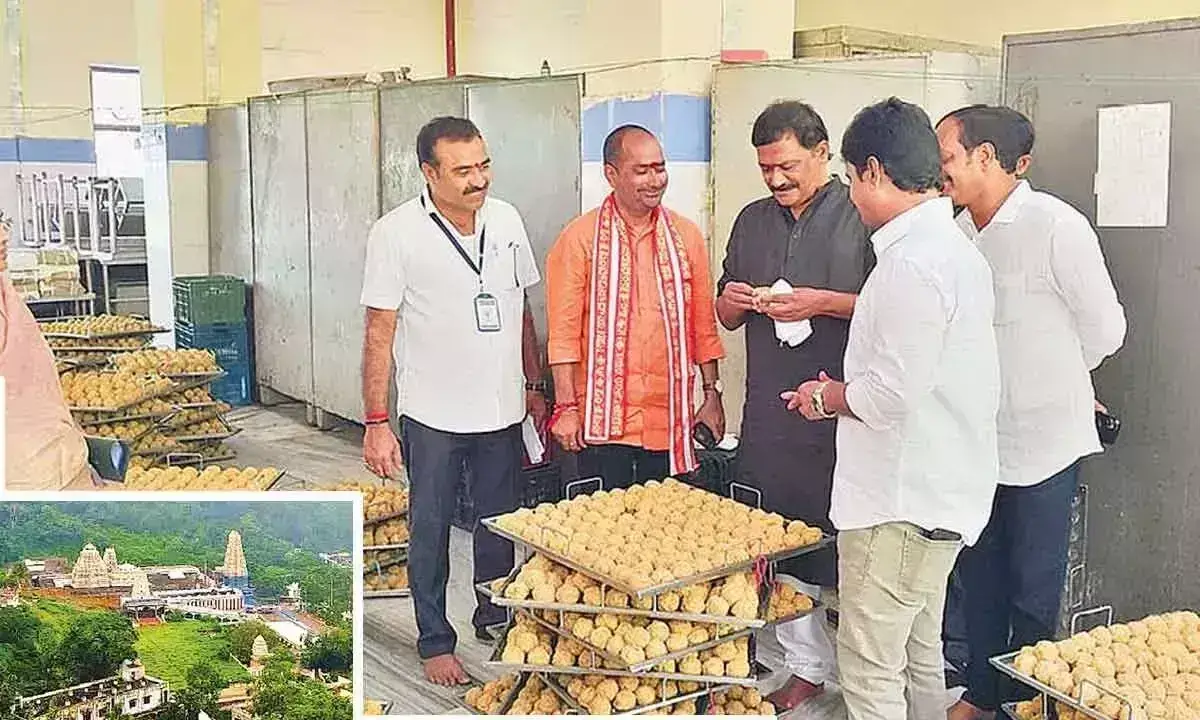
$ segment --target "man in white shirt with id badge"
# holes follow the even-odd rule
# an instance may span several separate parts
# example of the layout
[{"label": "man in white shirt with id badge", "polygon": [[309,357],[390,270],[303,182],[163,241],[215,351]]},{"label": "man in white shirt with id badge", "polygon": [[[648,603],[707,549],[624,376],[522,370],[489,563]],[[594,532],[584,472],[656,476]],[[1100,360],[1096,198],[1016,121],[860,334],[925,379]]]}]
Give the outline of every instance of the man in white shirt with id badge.
[{"label": "man in white shirt with id badge", "polygon": [[[410,488],[409,579],[419,632],[418,647],[428,681],[447,686],[469,681],[455,654],[457,636],[446,616],[446,588],[449,575],[449,535],[456,504],[458,482],[465,466],[471,470],[470,495],[478,518],[509,512],[518,505],[517,487],[523,458],[522,423],[528,412],[540,424],[545,412],[532,318],[525,299],[526,290],[541,280],[521,216],[511,204],[488,196],[492,172],[485,142],[476,126],[468,119],[441,116],[427,123],[417,135],[417,155],[426,183],[425,192],[384,215],[370,230],[361,303],[367,308],[363,370],[365,417],[364,462],[373,473],[385,478],[399,477],[405,464]],[[474,581],[480,582],[506,575],[513,567],[513,545],[476,526],[474,534]],[[504,611],[480,595],[473,619],[477,639],[488,640],[485,627],[505,621]],[[400,440],[392,432],[387,405],[394,358]]]}]

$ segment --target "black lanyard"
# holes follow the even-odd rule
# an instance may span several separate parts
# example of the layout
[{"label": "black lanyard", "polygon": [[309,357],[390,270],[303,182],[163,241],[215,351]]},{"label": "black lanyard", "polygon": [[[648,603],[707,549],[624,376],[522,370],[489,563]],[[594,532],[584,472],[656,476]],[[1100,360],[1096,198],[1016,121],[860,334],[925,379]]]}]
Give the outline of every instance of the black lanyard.
[{"label": "black lanyard", "polygon": [[[480,229],[479,236],[478,264],[472,260],[455,235],[446,225],[436,211],[429,211],[429,217],[436,224],[464,261],[473,272],[482,278],[484,262],[485,238],[486,227]],[[422,208],[427,209],[424,196],[421,196]]]}]

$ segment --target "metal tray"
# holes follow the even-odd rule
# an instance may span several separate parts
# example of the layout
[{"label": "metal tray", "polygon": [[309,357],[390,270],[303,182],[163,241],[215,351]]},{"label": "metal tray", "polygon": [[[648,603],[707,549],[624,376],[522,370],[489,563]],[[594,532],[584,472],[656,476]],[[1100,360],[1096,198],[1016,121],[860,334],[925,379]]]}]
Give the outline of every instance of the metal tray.
[{"label": "metal tray", "polygon": [[624,666],[623,668],[635,673],[642,673],[662,663],[683,658],[689,655],[714,648],[718,646],[753,634],[753,629],[745,629],[734,631],[726,635],[695,645],[635,664],[630,664],[585,640],[577,638],[567,629],[549,622],[528,611],[518,611],[523,615],[562,638],[571,639],[607,661]]},{"label": "metal tray", "polygon": [[141,396],[134,400],[115,407],[81,407],[69,406],[68,410],[72,412],[111,413],[115,414],[144,402],[158,398],[176,392],[177,388],[169,386],[160,390]]},{"label": "metal tray", "polygon": [[[469,714],[485,716],[489,713],[482,712],[470,706],[466,701],[466,694],[472,689],[477,687],[481,688],[487,683],[468,674],[467,677],[473,682],[461,689],[456,690],[453,695],[457,704]],[[510,690],[501,700],[501,708],[498,714],[503,715],[510,709],[520,692],[528,681],[532,673],[517,673],[519,679]]]},{"label": "metal tray", "polygon": [[[547,603],[530,600],[514,600],[503,597],[503,591],[519,574],[522,565],[514,568],[497,589],[492,588],[493,581],[477,583],[476,590],[488,597],[494,605],[529,610],[543,610],[584,614],[611,614],[625,616],[634,616],[667,621],[680,621],[736,627],[761,628],[775,626],[807,616],[822,605],[814,599],[812,609],[770,620],[766,616],[770,594],[766,593],[760,601],[760,617],[750,620],[727,616],[721,616],[629,608],[614,608],[581,604]],[[780,576],[776,581],[787,582],[786,576]]]},{"label": "metal tray", "polygon": [[[88,334],[53,332],[42,332],[46,338],[63,338],[89,340],[109,339],[144,336],[165,333],[167,329],[155,326],[149,329],[111,333]],[[81,319],[87,319],[93,316],[62,316],[39,321],[39,326],[52,322],[60,322]],[[132,318],[146,320],[142,316],[128,315]]]},{"label": "metal tray", "polygon": [[225,440],[234,436],[242,432],[243,428],[235,428],[231,426],[222,418],[222,423],[226,429],[226,432],[207,434],[209,435],[194,435],[168,436],[179,442],[189,443],[196,442],[212,442]]},{"label": "metal tray", "polygon": [[373,702],[378,703],[381,707],[381,711],[380,715],[369,715],[364,712],[364,717],[382,717],[389,716],[391,709],[394,705],[394,701],[386,700],[377,700],[369,698],[366,698],[364,702],[364,708],[365,706],[365,702]]},{"label": "metal tray", "polygon": [[[83,434],[85,438],[99,440],[117,440],[131,445],[152,432],[156,431],[158,428],[153,424],[140,433],[130,438],[116,437],[112,437],[100,435],[95,435],[84,432]],[[110,423],[96,423],[101,425]],[[83,427],[81,423],[81,428]]]},{"label": "metal tray", "polygon": [[382,571],[391,567],[407,565],[408,561],[408,555],[404,554],[390,558],[381,563],[373,561],[367,563],[364,557],[364,576],[373,573],[383,575]]},{"label": "metal tray", "polygon": [[226,372],[222,371],[210,373],[195,373],[182,375],[166,376],[176,383],[172,389],[172,393],[184,392],[188,390],[208,385],[217,380],[225,376]]},{"label": "metal tray", "polygon": [[[1051,698],[1094,720],[1110,720],[1108,716],[1086,706],[1078,699],[1057,691],[1045,684],[1031,677],[1018,672],[1013,666],[1013,662],[1020,651],[992,658],[990,661],[993,666],[1006,675],[1019,682],[1037,690],[1045,697]],[[1083,684],[1092,685],[1099,694],[1113,697],[1119,700],[1131,717],[1133,712],[1132,704],[1126,699],[1087,680],[1083,680]],[[1011,716],[1015,718],[1015,713]]]},{"label": "metal tray", "polygon": [[587,714],[575,699],[570,697],[569,693],[563,688],[559,684],[552,676],[546,673],[532,673],[532,675],[540,678],[543,682],[553,693],[559,697],[565,707],[564,714]]},{"label": "metal tray", "polygon": [[685,578],[634,590],[624,584],[603,576],[560,554],[529,542],[499,527],[496,522],[499,515],[482,519],[480,523],[491,532],[509,540],[518,545],[530,548],[552,561],[588,576],[607,586],[637,598],[658,595],[668,591],[746,571],[751,571],[760,560],[772,563],[812,553],[824,548],[833,542],[833,536],[825,535],[816,543],[800,548],[780,551],[742,562],[717,568]]},{"label": "metal tray", "polygon": [[[60,345],[56,345],[48,341],[51,350],[57,356],[61,354],[68,355],[80,353],[93,353],[97,354],[102,353],[108,355],[132,353],[149,348],[149,344],[138,347],[104,346],[102,345],[74,345],[68,346]],[[102,365],[107,365],[110,360],[106,357],[102,362],[96,361]]]},{"label": "metal tray", "polygon": [[[165,453],[155,459],[155,462],[163,462],[168,466],[181,466],[198,465],[202,467],[222,462],[236,458],[236,452],[231,451],[219,456],[206,457],[199,453],[187,452],[173,452]],[[280,479],[276,479],[267,489],[271,488]]]},{"label": "metal tray", "polygon": [[410,543],[405,542],[395,544],[381,545],[365,546],[362,548],[363,552],[392,550],[407,549]]},{"label": "metal tray", "polygon": [[[613,608],[580,604],[549,603],[530,600],[512,600],[503,596],[504,589],[516,578],[524,564],[515,567],[504,580],[499,589],[493,590],[490,582],[476,584],[476,589],[490,597],[493,604],[503,607],[570,612],[585,614],[608,614],[643,617],[668,621],[683,621],[687,622],[757,628],[766,626],[766,621],[761,618],[746,620],[730,616],[721,616],[629,608]],[[607,589],[602,584],[602,594]],[[654,602],[657,606],[657,595]]]},{"label": "metal tray", "polygon": [[635,672],[627,670],[616,670],[599,667],[593,668],[573,667],[542,666],[525,664],[517,665],[506,663],[501,660],[512,623],[506,625],[497,638],[493,653],[483,664],[515,671],[525,671],[549,674],[586,675],[601,675],[609,677],[632,677],[695,682],[709,684],[726,684],[753,687],[764,678],[770,675],[771,671],[760,663],[755,662],[751,665],[754,674],[746,678],[737,678],[689,675],[649,671],[645,672]]},{"label": "metal tray", "polygon": [[215,418],[223,418],[224,413],[221,409],[222,403],[214,400],[210,402],[196,403],[176,404],[173,406],[176,412],[172,414],[181,415],[185,411],[205,410],[211,408],[210,412],[202,412],[193,417],[189,417],[178,422],[165,422],[166,427],[170,428],[175,427],[181,427]]},{"label": "metal tray", "polygon": [[[175,413],[174,411],[161,411],[157,412],[120,416],[98,420],[94,420],[85,422],[76,418],[76,423],[82,427],[88,427],[98,425],[114,424],[142,420],[155,420],[160,425],[168,421]],[[95,411],[78,411],[84,413],[95,413]]]},{"label": "metal tray", "polygon": [[408,510],[406,508],[405,510],[381,517],[369,520],[364,518],[363,527],[370,527],[394,520],[407,518],[408,514]]},{"label": "metal tray", "polygon": [[[1017,703],[1013,702],[1014,703],[1006,703],[1001,706],[1001,710],[1002,716],[1008,720],[1018,720],[1017,710],[1016,712]],[[1045,715],[1044,710],[1042,716],[1044,720]]]},{"label": "metal tray", "polygon": [[281,470],[268,482],[263,484],[261,491],[268,491],[274,488],[286,474],[286,470]]},{"label": "metal tray", "polygon": [[[629,711],[613,712],[613,716],[633,716],[672,706],[690,700],[698,700],[706,697],[713,693],[726,691],[736,686],[732,684],[725,683],[717,685],[710,685],[693,692],[679,695],[666,700],[661,700],[645,706],[641,706]],[[589,714],[575,699],[571,698],[568,691],[562,687],[556,678],[543,673],[538,673],[546,684],[572,709],[581,714]],[[703,714],[698,707],[698,714]],[[665,684],[666,680],[660,681]]]},{"label": "metal tray", "polygon": [[398,598],[407,598],[411,596],[411,589],[401,589],[399,590],[375,591],[364,591],[363,596],[363,600]]}]

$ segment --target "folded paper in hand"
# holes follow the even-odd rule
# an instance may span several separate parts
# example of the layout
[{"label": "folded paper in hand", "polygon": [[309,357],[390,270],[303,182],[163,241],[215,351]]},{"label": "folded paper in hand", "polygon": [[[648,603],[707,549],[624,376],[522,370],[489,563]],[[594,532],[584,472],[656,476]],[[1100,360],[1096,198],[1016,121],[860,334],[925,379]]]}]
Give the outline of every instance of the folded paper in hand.
[{"label": "folded paper in hand", "polygon": [[[796,347],[805,341],[812,333],[812,328],[809,319],[787,322],[775,321],[775,327],[776,335],[780,342],[791,347]],[[792,286],[785,280],[779,279],[771,287],[772,294],[787,294],[793,290]]]},{"label": "folded paper in hand", "polygon": [[543,461],[545,454],[545,449],[535,424],[531,415],[527,415],[522,425],[522,437],[527,456],[531,464],[539,464]]}]

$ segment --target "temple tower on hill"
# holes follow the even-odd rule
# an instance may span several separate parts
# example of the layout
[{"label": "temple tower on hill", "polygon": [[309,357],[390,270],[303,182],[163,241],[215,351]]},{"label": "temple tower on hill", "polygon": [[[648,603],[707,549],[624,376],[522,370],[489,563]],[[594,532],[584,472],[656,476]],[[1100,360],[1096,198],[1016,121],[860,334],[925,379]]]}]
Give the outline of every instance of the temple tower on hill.
[{"label": "temple tower on hill", "polygon": [[245,607],[253,607],[254,603],[253,587],[250,583],[248,569],[242,543],[242,536],[238,531],[234,530],[229,533],[228,537],[224,563],[220,571],[223,578],[223,585],[227,587],[236,588],[242,591]]},{"label": "temple tower on hill", "polygon": [[108,568],[96,547],[89,543],[82,550],[72,570],[72,586],[77,589],[90,589],[107,588],[111,586],[110,576]]},{"label": "temple tower on hill", "polygon": [[226,578],[248,577],[248,573],[240,533],[235,530],[229,533],[223,569],[223,573]]}]

